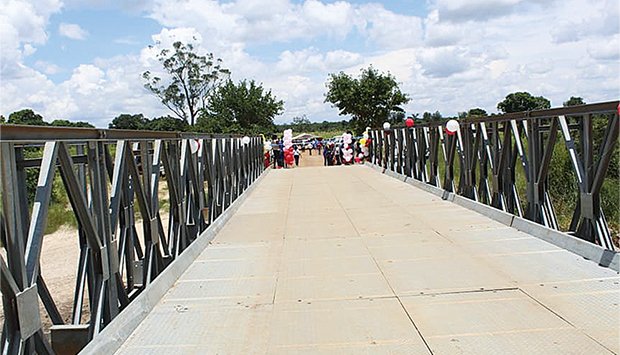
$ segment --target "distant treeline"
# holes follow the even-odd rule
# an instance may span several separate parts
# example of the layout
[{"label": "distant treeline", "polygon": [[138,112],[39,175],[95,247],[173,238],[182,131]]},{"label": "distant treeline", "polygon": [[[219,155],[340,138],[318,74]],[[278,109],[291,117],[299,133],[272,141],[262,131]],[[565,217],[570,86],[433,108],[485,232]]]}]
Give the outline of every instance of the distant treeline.
[{"label": "distant treeline", "polygon": [[0,115],[0,124],[4,123],[11,124],[28,125],[45,126],[68,127],[82,127],[95,128],[92,124],[82,121],[71,121],[64,119],[56,119],[51,122],[46,122],[41,115],[37,114],[33,110],[29,109],[22,109],[24,110],[17,111],[10,114],[7,121],[4,116]]},{"label": "distant treeline", "polygon": [[291,123],[280,124],[276,125],[276,132],[282,132],[287,129],[291,129],[295,132],[301,133],[308,132],[328,132],[335,131],[344,132],[350,129],[350,122],[346,120],[331,122],[327,121],[319,122],[310,122],[308,119],[300,120],[293,119],[293,122]]}]

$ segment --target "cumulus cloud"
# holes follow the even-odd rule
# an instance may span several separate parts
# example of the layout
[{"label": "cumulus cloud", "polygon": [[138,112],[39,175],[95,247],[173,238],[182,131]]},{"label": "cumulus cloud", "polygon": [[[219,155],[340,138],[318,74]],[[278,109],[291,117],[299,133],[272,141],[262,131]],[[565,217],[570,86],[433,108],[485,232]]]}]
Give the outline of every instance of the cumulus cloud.
[{"label": "cumulus cloud", "polygon": [[46,28],[50,16],[60,10],[62,5],[59,0],[44,0],[33,2],[18,0],[7,0],[2,2],[2,10],[0,13],[0,37],[2,41],[2,50],[0,50],[0,76],[5,80],[16,78],[26,75],[23,64],[22,64],[24,57],[31,55],[35,52],[36,46],[44,44],[47,40]]},{"label": "cumulus cloud", "polygon": [[[580,41],[580,40],[589,39],[601,36],[610,36],[617,35],[620,31],[620,5],[617,1],[608,0],[590,4],[593,6],[570,16],[561,16],[558,26],[552,29],[551,34],[554,42],[558,44]],[[569,3],[565,6],[577,5]]]},{"label": "cumulus cloud", "polygon": [[35,68],[47,75],[53,75],[58,73],[62,70],[58,65],[44,61],[39,60],[34,63]]},{"label": "cumulus cloud", "polygon": [[513,12],[516,6],[524,0],[434,0],[433,6],[438,9],[443,19],[456,22],[472,21],[482,21],[507,15]]},{"label": "cumulus cloud", "polygon": [[429,77],[442,78],[446,78],[458,73],[468,70],[470,66],[469,55],[468,51],[464,48],[452,47],[443,47],[441,48],[431,48],[423,51],[418,55],[419,62],[422,66],[423,73]]},{"label": "cumulus cloud", "polygon": [[[371,64],[380,71],[392,73],[413,100],[404,108],[409,112],[440,111],[446,116],[478,106],[494,113],[497,104],[510,92],[526,91],[549,98],[553,105],[559,105],[572,95],[582,96],[589,102],[616,99],[620,86],[614,73],[620,72],[620,41],[617,0],[429,0],[428,15],[421,17],[390,11],[379,3],[315,0],[229,0],[139,1],[139,8],[163,27],[151,37],[156,45],[142,48],[139,53],[99,59],[70,68],[60,68],[59,63],[39,61],[30,69],[23,60],[47,42],[48,18],[62,9],[61,1],[45,0],[34,2],[8,0],[9,7],[0,14],[0,34],[3,40],[0,103],[4,114],[29,106],[49,119],[60,118],[88,120],[103,128],[119,113],[143,113],[150,117],[168,113],[157,99],[143,88],[140,74],[146,70],[162,73],[156,55],[177,40],[193,43],[198,53],[214,52],[232,72],[232,80],[255,79],[285,101],[285,114],[275,120],[282,123],[304,113],[313,120],[339,119],[337,111],[323,102],[327,74],[342,71],[354,75]],[[46,77],[62,70],[71,74],[65,81],[56,84]],[[94,6],[122,6],[106,0],[92,0]],[[67,6],[78,6],[78,0],[68,0]]]},{"label": "cumulus cloud", "polygon": [[60,23],[59,26],[58,31],[60,35],[74,40],[84,40],[88,37],[88,32],[81,28],[79,25],[75,24],[64,23]]}]

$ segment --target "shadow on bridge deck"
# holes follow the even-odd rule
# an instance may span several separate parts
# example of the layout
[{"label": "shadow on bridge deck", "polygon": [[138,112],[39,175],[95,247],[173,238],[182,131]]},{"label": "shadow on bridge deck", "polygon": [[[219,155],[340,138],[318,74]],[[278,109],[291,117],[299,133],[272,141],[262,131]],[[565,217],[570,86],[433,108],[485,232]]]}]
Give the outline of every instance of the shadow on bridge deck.
[{"label": "shadow on bridge deck", "polygon": [[123,354],[217,353],[222,354],[361,354],[458,354],[531,354],[607,354],[619,352],[619,274],[555,246],[363,166],[270,171],[208,247],[204,250],[118,351]]}]

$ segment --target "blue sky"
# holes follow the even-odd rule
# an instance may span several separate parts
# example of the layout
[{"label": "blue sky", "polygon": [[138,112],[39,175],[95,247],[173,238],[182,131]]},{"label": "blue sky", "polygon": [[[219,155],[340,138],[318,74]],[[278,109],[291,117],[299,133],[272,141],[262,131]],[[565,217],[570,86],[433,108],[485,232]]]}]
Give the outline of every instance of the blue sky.
[{"label": "blue sky", "polygon": [[[285,102],[285,112],[275,120],[283,123],[302,113],[314,121],[341,120],[336,110],[323,102],[326,78],[331,73],[341,71],[353,74],[370,65],[394,75],[413,100],[404,108],[411,113],[440,110],[446,116],[478,106],[494,113],[496,104],[511,91],[526,91],[549,98],[556,107],[571,96],[582,96],[588,102],[615,100],[620,96],[617,74],[620,68],[620,31],[618,2],[614,0],[437,0],[413,1],[227,0],[136,0],[128,3],[105,0],[3,0],[4,10],[0,14],[0,37],[3,49],[0,53],[0,113],[4,115],[23,108],[32,108],[50,121],[57,118],[89,121],[103,128],[119,113],[145,113],[149,118],[169,113],[144,87],[139,74],[146,70],[159,71],[156,52],[175,41],[196,38],[195,47],[202,53],[213,52],[232,71],[234,80],[256,79]],[[157,40],[162,43],[154,49],[147,48]]]}]

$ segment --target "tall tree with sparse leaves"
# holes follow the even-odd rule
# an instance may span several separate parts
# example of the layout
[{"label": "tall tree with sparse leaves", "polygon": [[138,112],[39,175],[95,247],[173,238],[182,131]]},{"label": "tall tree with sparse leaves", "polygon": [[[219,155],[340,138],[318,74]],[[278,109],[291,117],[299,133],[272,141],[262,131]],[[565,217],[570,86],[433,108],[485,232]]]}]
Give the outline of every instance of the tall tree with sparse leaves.
[{"label": "tall tree with sparse leaves", "polygon": [[222,67],[222,62],[220,58],[215,59],[212,53],[202,56],[195,53],[193,45],[180,42],[174,42],[173,50],[163,49],[158,55],[158,59],[169,76],[166,80],[148,71],[144,72],[142,76],[146,80],[145,87],[159,98],[163,104],[177,116],[193,126],[200,110],[205,108],[213,91],[223,82],[229,78],[230,71]]},{"label": "tall tree with sparse leaves", "polygon": [[336,74],[330,74],[326,85],[328,90],[325,96],[325,102],[329,102],[340,110],[340,115],[352,115],[351,123],[357,133],[363,132],[367,126],[374,127],[380,127],[384,121],[401,116],[393,114],[405,112],[400,106],[409,102],[410,98],[398,88],[398,83],[393,75],[381,73],[371,66],[362,70],[359,78],[355,78],[343,72]]}]

